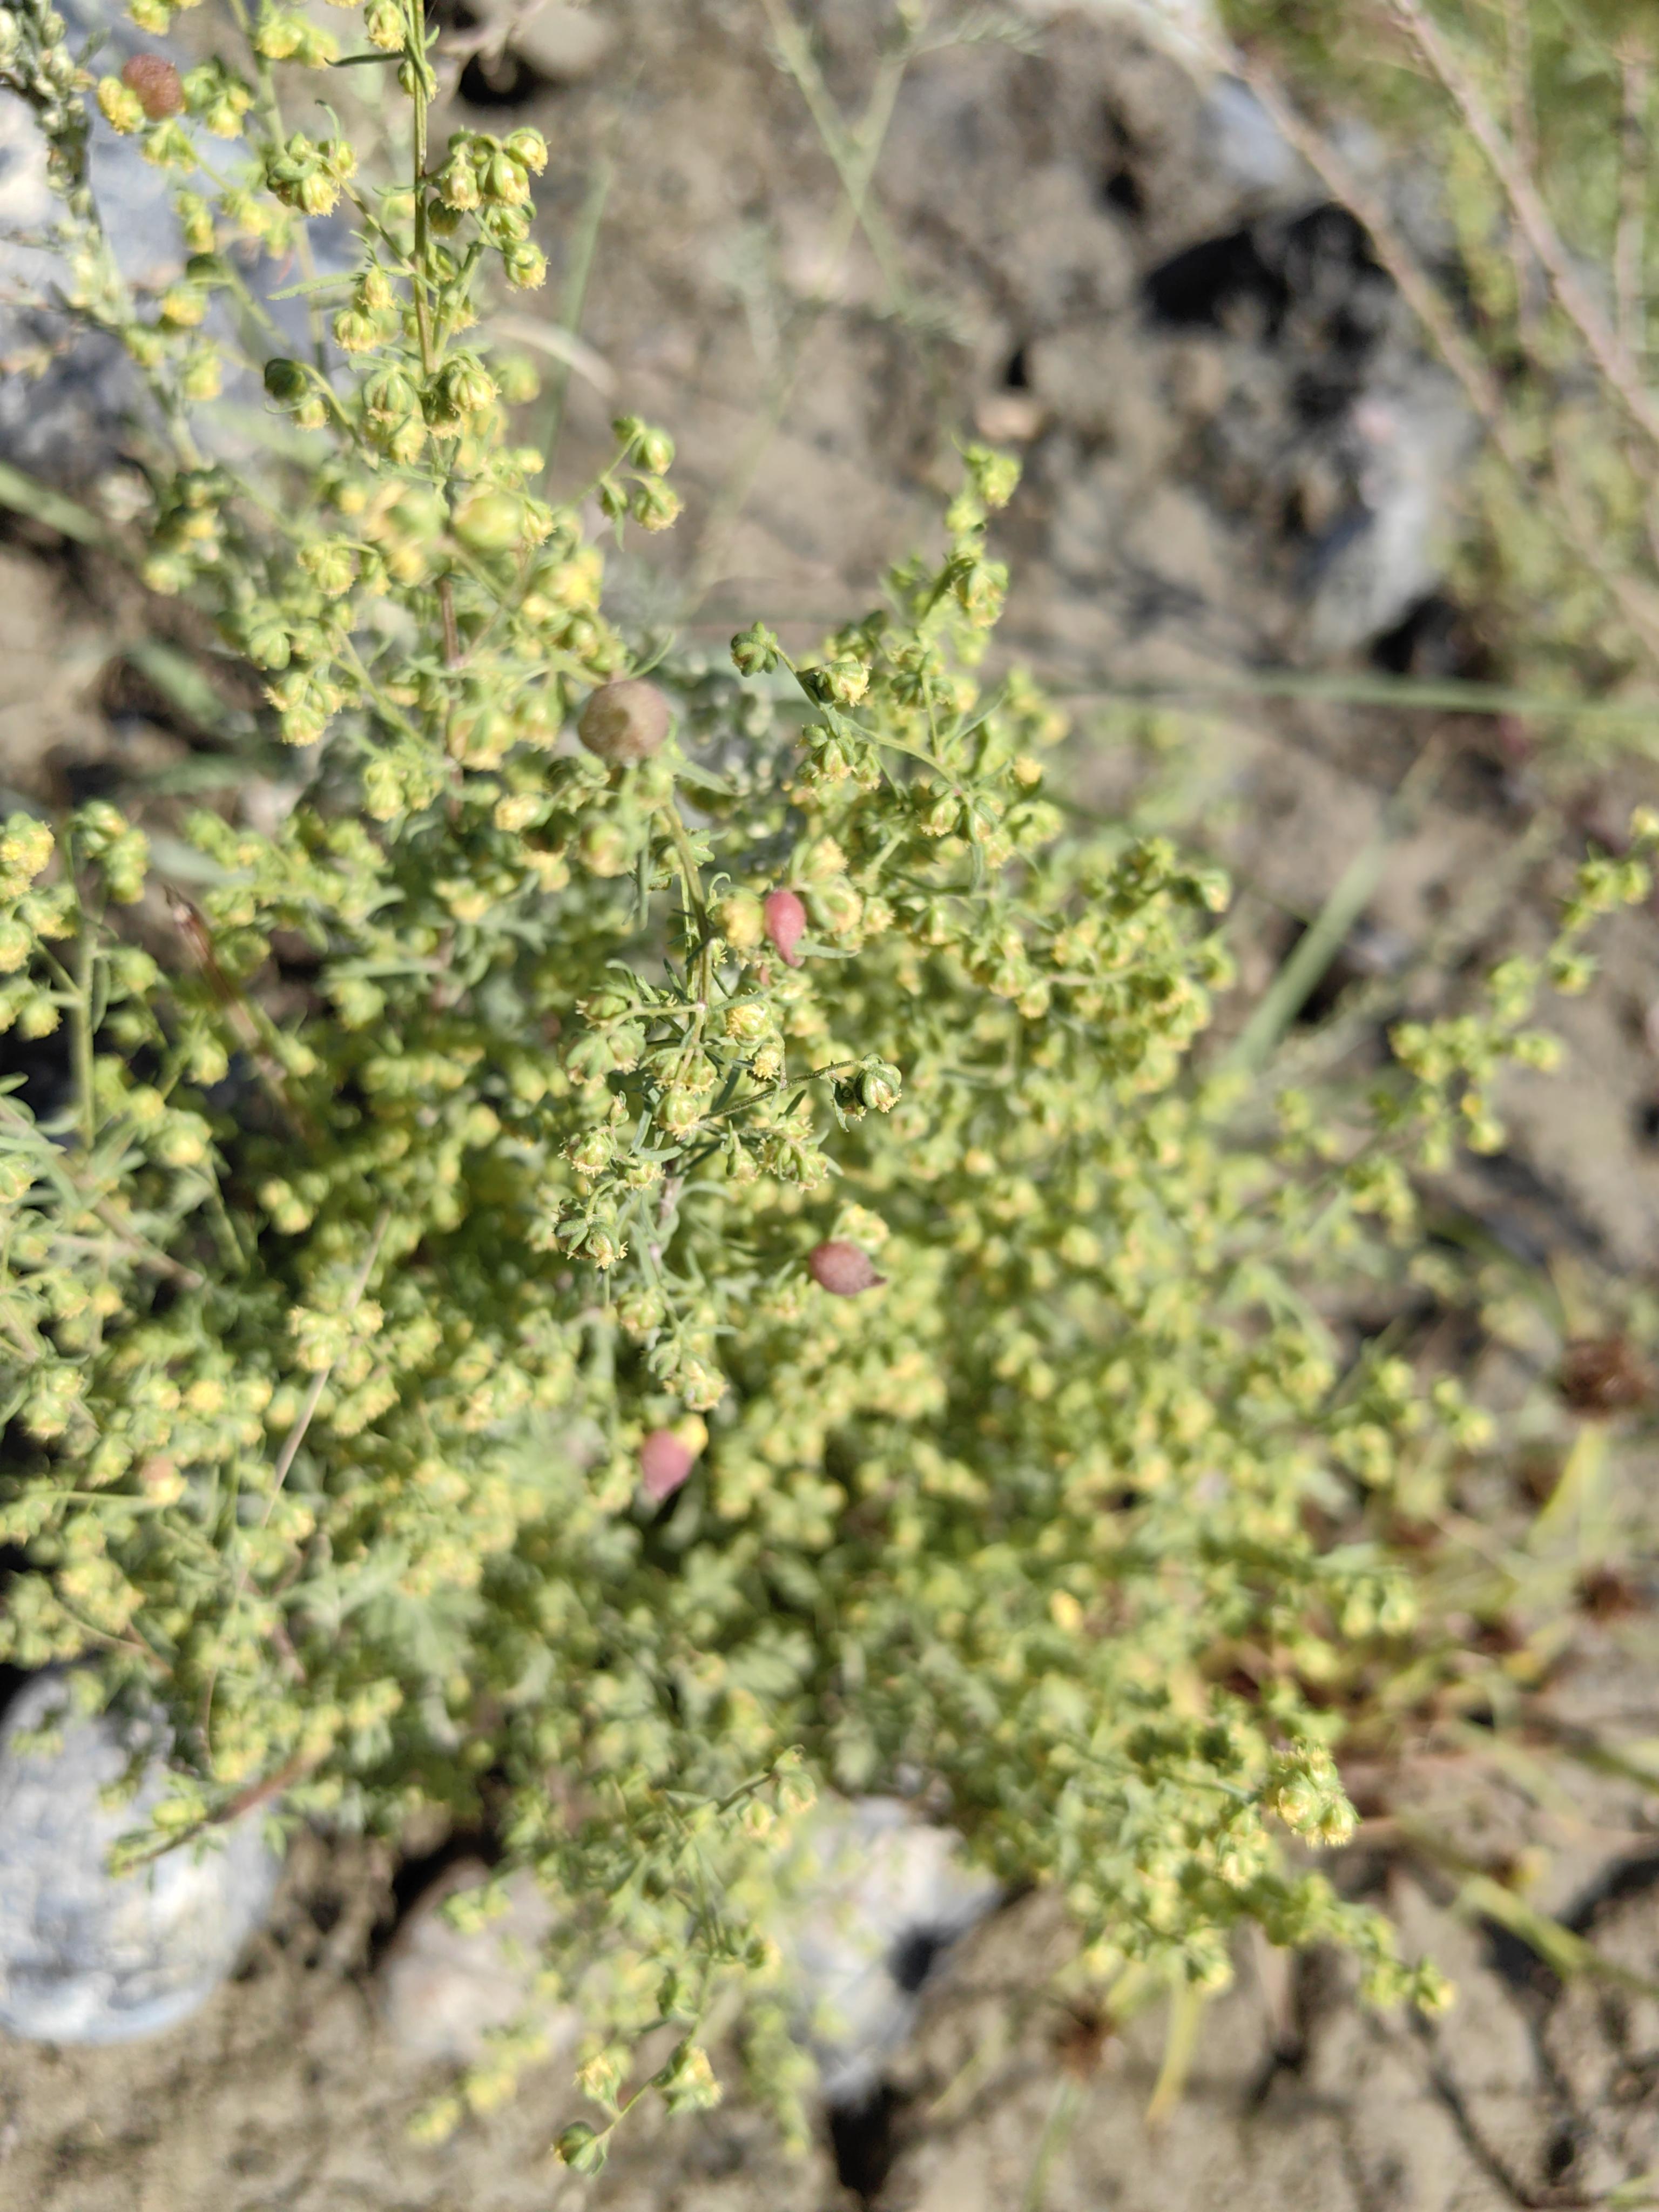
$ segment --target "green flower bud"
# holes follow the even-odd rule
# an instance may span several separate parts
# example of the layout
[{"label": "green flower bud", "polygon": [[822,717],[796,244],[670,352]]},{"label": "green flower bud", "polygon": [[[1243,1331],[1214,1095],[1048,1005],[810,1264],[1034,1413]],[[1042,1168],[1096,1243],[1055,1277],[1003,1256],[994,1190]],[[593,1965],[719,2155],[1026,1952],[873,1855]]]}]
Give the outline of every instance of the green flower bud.
[{"label": "green flower bud", "polygon": [[[501,398],[511,406],[528,405],[539,397],[543,386],[533,364],[525,355],[516,354],[500,358],[494,364],[494,373]],[[540,473],[540,456],[532,473]]]},{"label": "green flower bud", "polygon": [[283,61],[294,57],[301,45],[305,27],[301,20],[293,15],[267,9],[263,14],[252,41],[255,52],[267,61]]},{"label": "green flower bud", "polygon": [[339,597],[350,589],[356,580],[358,570],[356,549],[347,542],[333,539],[313,543],[302,548],[299,556],[301,566],[314,579],[322,591],[330,597]]},{"label": "green flower bud", "polygon": [[455,147],[434,180],[437,194],[447,207],[459,212],[468,212],[479,208],[483,196],[479,180],[469,149],[464,144]]},{"label": "green flower bud", "polygon": [[472,551],[485,553],[506,551],[522,544],[525,533],[525,501],[509,492],[474,492],[465,499],[456,512],[452,526],[455,537]]},{"label": "green flower bud", "polygon": [[196,149],[190,133],[177,118],[170,118],[155,126],[148,136],[143,149],[144,161],[155,167],[186,173],[198,167]]},{"label": "green flower bud", "polygon": [[732,659],[739,673],[745,677],[769,674],[780,665],[781,648],[778,637],[763,623],[757,622],[748,630],[733,638],[731,646]]},{"label": "green flower bud", "polygon": [[267,395],[280,406],[294,405],[307,396],[311,389],[310,380],[305,370],[294,360],[274,356],[264,366],[263,380]]},{"label": "green flower bud", "polygon": [[994,511],[1006,507],[1018,485],[1022,467],[1018,457],[976,444],[966,449],[963,456],[976,495],[986,508]]},{"label": "green flower bud", "polygon": [[362,397],[365,411],[372,421],[392,423],[404,422],[418,411],[418,392],[411,377],[401,364],[392,364],[375,372],[362,386]]},{"label": "green flower bud", "polygon": [[715,903],[712,917],[720,933],[735,950],[744,951],[757,949],[764,939],[764,918],[762,901],[753,892],[736,891]]},{"label": "green flower bud", "polygon": [[370,43],[380,50],[390,52],[402,52],[406,41],[407,21],[404,9],[396,0],[371,0],[364,15],[364,28]]},{"label": "green flower bud", "polygon": [[440,385],[445,403],[457,414],[462,416],[483,410],[494,404],[497,396],[495,384],[476,356],[463,355],[456,356],[441,374]]},{"label": "green flower bud", "polygon": [[667,433],[657,428],[647,427],[642,429],[636,446],[636,455],[640,466],[650,475],[663,476],[672,466],[676,453],[675,441]]},{"label": "green flower bud", "polygon": [[597,1178],[610,1165],[614,1153],[614,1143],[610,1131],[603,1127],[586,1131],[566,1147],[566,1158],[580,1175]]},{"label": "green flower bud", "polygon": [[539,247],[526,242],[511,244],[502,250],[503,270],[509,285],[515,289],[538,289],[545,283],[548,266],[545,255]]},{"label": "green flower bud", "polygon": [[739,1002],[727,1009],[724,1019],[725,1034],[731,1041],[740,1042],[757,1042],[767,1035],[771,1026],[771,1016],[767,1007],[756,1000]]},{"label": "green flower bud", "polygon": [[902,1081],[901,1072],[890,1063],[878,1060],[866,1065],[858,1077],[858,1093],[862,1104],[872,1111],[889,1113],[899,1101]]},{"label": "green flower bud", "polygon": [[336,343],[348,354],[366,352],[382,342],[383,333],[375,318],[356,308],[347,308],[336,314],[331,327]]},{"label": "green flower bud", "polygon": [[562,2163],[577,2172],[586,2174],[597,2174],[604,2169],[607,2156],[606,2139],[586,2123],[573,2123],[561,2133],[555,2145],[556,2154]]},{"label": "green flower bud", "polygon": [[653,533],[670,528],[681,513],[683,504],[678,494],[658,478],[646,477],[636,482],[629,499],[629,510],[643,529]]},{"label": "green flower bud", "polygon": [[527,240],[531,223],[531,212],[527,204],[515,204],[491,201],[480,210],[477,219],[482,232],[489,243],[503,252]]},{"label": "green flower bud", "polygon": [[482,181],[482,188],[486,197],[501,205],[516,207],[526,204],[531,196],[528,178],[524,167],[503,149],[493,154],[487,162]]},{"label": "green flower bud", "polygon": [[798,672],[799,681],[810,696],[822,705],[856,706],[866,695],[870,672],[864,662],[845,656],[821,666],[804,667]]},{"label": "green flower bud", "polygon": [[312,217],[319,217],[331,213],[339,198],[338,185],[325,173],[317,169],[300,180],[294,200],[302,213]]},{"label": "green flower bud", "polygon": [[605,879],[627,873],[634,862],[631,842],[618,824],[604,819],[589,823],[577,842],[577,857],[590,872]]},{"label": "green flower bud", "polygon": [[516,162],[533,174],[541,175],[546,167],[549,154],[545,140],[540,131],[529,127],[521,127],[510,133],[503,143],[505,151]]},{"label": "green flower bud", "polygon": [[245,650],[249,659],[257,666],[276,672],[289,667],[293,653],[289,627],[274,613],[252,618],[245,631]]},{"label": "green flower bud", "polygon": [[198,327],[206,316],[207,299],[198,288],[185,283],[171,286],[163,295],[159,304],[161,321],[175,331]]}]

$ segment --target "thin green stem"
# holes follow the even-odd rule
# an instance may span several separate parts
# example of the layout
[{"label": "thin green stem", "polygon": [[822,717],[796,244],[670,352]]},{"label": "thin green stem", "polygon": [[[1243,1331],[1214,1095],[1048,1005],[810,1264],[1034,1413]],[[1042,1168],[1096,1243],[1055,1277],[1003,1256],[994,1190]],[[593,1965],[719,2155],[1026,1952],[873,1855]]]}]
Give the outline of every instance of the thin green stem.
[{"label": "thin green stem", "polygon": [[73,1001],[70,1014],[78,1121],[82,1152],[89,1156],[95,1146],[98,1132],[94,1078],[93,996],[95,977],[96,927],[90,917],[83,915],[78,938]]}]

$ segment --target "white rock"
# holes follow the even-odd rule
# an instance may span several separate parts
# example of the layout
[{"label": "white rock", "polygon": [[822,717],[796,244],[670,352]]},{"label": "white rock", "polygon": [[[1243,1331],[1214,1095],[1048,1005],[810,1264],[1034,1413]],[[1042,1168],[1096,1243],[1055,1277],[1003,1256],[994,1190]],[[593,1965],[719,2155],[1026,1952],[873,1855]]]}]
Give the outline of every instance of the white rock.
[{"label": "white rock", "polygon": [[1214,0],[1018,0],[1024,11],[1042,20],[1075,9],[1105,19],[1128,22],[1203,77],[1221,65],[1229,43]]},{"label": "white rock", "polygon": [[[453,1927],[441,1909],[452,1896],[486,1882],[490,1872],[481,1862],[468,1859],[452,1867],[422,1895],[404,1918],[380,1968],[378,1995],[381,2014],[392,2039],[409,2057],[424,2063],[471,2063],[484,2055],[490,2031],[511,2027],[538,2011],[535,1984],[543,1943],[553,1923],[553,1907],[529,1870],[516,1872],[503,1883],[508,1909],[481,1929],[469,1933]],[[554,2047],[574,2044],[580,2024],[572,2008],[543,2007],[537,2022]]]},{"label": "white rock", "polygon": [[[73,1717],[65,1678],[55,1673],[35,1678],[15,1698],[0,1729],[0,2027],[17,2036],[56,2042],[109,2043],[154,2034],[186,2018],[228,1977],[248,1939],[264,1921],[281,1867],[264,1839],[264,1814],[256,1808],[202,1845],[185,1844],[117,1879],[106,1868],[110,1847],[139,1824],[167,1790],[167,1726],[159,1717]],[[100,1793],[128,1775],[134,1759],[141,1762],[137,1794],[117,1808],[100,1803]],[[52,1753],[20,1749],[20,1734],[51,1727],[59,1744]]]},{"label": "white rock", "polygon": [[871,1797],[854,1801],[823,1800],[804,1825],[801,1838],[781,1869],[776,1936],[800,2010],[801,2037],[818,2061],[825,2097],[832,2103],[855,2103],[874,2092],[885,2063],[913,2031],[921,1990],[949,1948],[996,1905],[999,1890],[991,1878],[962,1863],[959,1837],[915,1816],[901,1800]]}]

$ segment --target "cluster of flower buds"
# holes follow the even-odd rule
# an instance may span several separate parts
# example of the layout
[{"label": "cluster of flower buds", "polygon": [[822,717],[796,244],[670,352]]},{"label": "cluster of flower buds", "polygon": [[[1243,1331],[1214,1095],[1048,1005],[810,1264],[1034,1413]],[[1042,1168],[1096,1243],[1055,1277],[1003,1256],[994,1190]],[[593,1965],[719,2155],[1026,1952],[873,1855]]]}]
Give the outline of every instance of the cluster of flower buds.
[{"label": "cluster of flower buds", "polygon": [[372,45],[386,52],[399,53],[404,51],[408,36],[408,19],[405,9],[396,0],[370,0],[364,14],[365,33]]},{"label": "cluster of flower buds", "polygon": [[630,515],[646,531],[654,532],[671,528],[683,508],[679,496],[664,480],[676,454],[673,440],[666,432],[648,424],[636,416],[617,417],[611,428],[622,443],[622,453],[595,486],[595,495],[604,514],[617,527]]},{"label": "cluster of flower buds", "polygon": [[496,386],[477,355],[463,350],[450,356],[428,386],[421,398],[424,420],[435,436],[448,438],[459,435],[472,417],[494,408],[498,396]]},{"label": "cluster of flower buds", "polygon": [[531,176],[542,173],[547,161],[547,145],[539,132],[526,126],[501,138],[482,132],[459,132],[451,136],[447,159],[435,173],[428,218],[435,234],[451,236],[470,215],[501,256],[508,284],[518,289],[534,289],[545,280],[546,258],[530,240]]},{"label": "cluster of flower buds", "polygon": [[301,67],[327,67],[339,59],[338,39],[301,13],[266,7],[263,12],[252,40],[255,52],[265,61],[290,63]]},{"label": "cluster of flower buds", "polygon": [[347,353],[366,352],[395,339],[403,331],[402,304],[390,277],[377,264],[370,263],[355,281],[350,305],[336,314],[331,328],[336,343]]},{"label": "cluster of flower buds", "polygon": [[233,489],[222,471],[209,467],[179,474],[170,485],[170,494],[151,531],[151,549],[141,573],[150,590],[173,596],[187,589],[200,570],[217,564],[222,548],[221,516]]},{"label": "cluster of flower buds", "polygon": [[303,132],[295,132],[282,149],[266,157],[265,180],[271,191],[284,204],[309,217],[330,215],[337,204],[343,185],[356,173],[356,157],[349,143],[336,137],[315,143]]},{"label": "cluster of flower buds", "polygon": [[252,87],[216,58],[203,63],[181,77],[173,62],[161,54],[145,51],[128,58],[118,76],[105,76],[99,83],[95,98],[106,121],[120,134],[148,131],[145,156],[153,165],[187,173],[197,167],[197,154],[189,137],[176,119],[186,112],[211,135],[228,140],[240,137],[254,99]]},{"label": "cluster of flower buds", "polygon": [[185,106],[192,118],[212,136],[228,140],[240,137],[254,100],[253,88],[220,60],[214,58],[189,70],[183,78],[181,88]]}]

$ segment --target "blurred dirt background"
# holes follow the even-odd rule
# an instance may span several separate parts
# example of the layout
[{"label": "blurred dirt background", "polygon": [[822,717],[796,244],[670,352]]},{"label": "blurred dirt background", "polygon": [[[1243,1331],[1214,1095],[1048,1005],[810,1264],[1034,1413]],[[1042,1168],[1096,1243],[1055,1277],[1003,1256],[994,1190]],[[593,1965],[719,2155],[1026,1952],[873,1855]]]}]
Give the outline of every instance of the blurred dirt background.
[{"label": "blurred dirt background", "polygon": [[[1291,1028],[1290,1060],[1375,1051],[1377,1026],[1516,944],[1534,944],[1587,836],[1610,842],[1656,778],[1639,754],[1565,747],[1549,718],[1383,705],[1361,696],[1380,678],[1488,676],[1496,645],[1439,580],[1467,423],[1351,220],[1328,206],[1238,86],[1206,87],[1109,10],[968,11],[983,35],[921,56],[896,87],[882,70],[882,0],[823,0],[810,11],[823,95],[853,119],[893,98],[866,227],[860,230],[761,0],[603,0],[587,15],[548,7],[504,52],[465,60],[457,118],[537,122],[554,147],[542,229],[555,273],[534,313],[580,328],[553,463],[561,489],[584,483],[622,407],[664,422],[680,441],[681,526],[616,564],[618,611],[709,645],[758,615],[803,638],[865,607],[884,564],[929,536],[952,477],[952,435],[1018,446],[1027,474],[1000,544],[1016,574],[1004,640],[1067,698],[1078,724],[1068,775],[1080,805],[1124,802],[1234,869],[1242,981],[1218,1028],[1224,1048],[1339,884],[1352,921],[1301,1015],[1323,1017],[1352,985],[1342,1029]],[[364,1847],[308,1841],[296,1852],[278,1918],[244,1971],[198,2021],[148,2045],[97,2052],[0,2043],[0,2206],[55,2212],[519,2212],[586,2201],[622,2212],[824,2212],[863,2203],[887,2212],[1486,2212],[1486,2207],[1659,2203],[1659,1823],[1653,1794],[1615,1772],[1560,1785],[1473,1729],[1453,1752],[1431,1746],[1369,1816],[1346,1867],[1458,1980],[1461,2005],[1434,2029],[1361,2014],[1340,1967],[1246,1954],[1236,1989],[1205,2016],[1185,2099],[1149,2126],[1162,2021],[1105,2040],[1043,1993],[1061,1941],[1041,1898],[1014,1903],[965,1945],[931,1992],[922,2032],[872,2106],[836,2119],[803,2161],[738,2093],[706,2118],[629,2131],[601,2183],[562,2174],[548,2148],[574,2108],[556,2069],[435,2149],[410,2142],[408,2119],[443,2074],[404,2056],[383,2019],[381,1958],[422,1879]],[[1572,1335],[1610,1328],[1616,1286],[1650,1279],[1659,1201],[1659,919],[1644,911],[1613,930],[1595,992],[1560,1009],[1570,1072],[1510,1086],[1510,1147],[1449,1182],[1446,1205],[1509,1265],[1552,1284]],[[158,617],[82,545],[15,515],[0,536],[0,785],[51,797],[189,783],[216,735],[140,665]],[[1628,1569],[1590,1601],[1552,1690],[1553,1721],[1639,1750],[1659,1735],[1650,1589]],[[1534,1899],[1613,1962],[1613,1978],[1561,1979],[1401,1844],[1416,1820],[1499,1877],[1526,1863]],[[11,447],[94,501],[118,465],[118,437],[88,410],[105,383],[70,362],[0,410]],[[1559,1346],[1523,1325],[1484,1362],[1488,1395],[1524,1405]],[[1393,174],[1358,131],[1347,153],[1373,165],[1425,253],[1441,252],[1431,179]],[[1624,1541],[1642,1527],[1654,1464],[1638,1434],[1622,1446]],[[278,800],[263,778],[239,795],[252,815]],[[1277,696],[1264,671],[1308,678],[1299,696]]]}]

